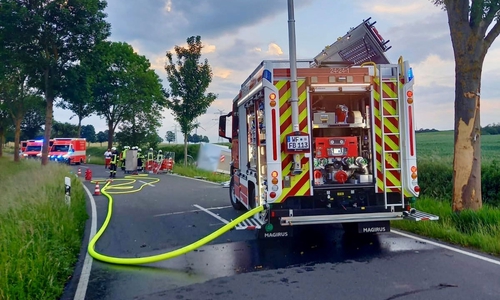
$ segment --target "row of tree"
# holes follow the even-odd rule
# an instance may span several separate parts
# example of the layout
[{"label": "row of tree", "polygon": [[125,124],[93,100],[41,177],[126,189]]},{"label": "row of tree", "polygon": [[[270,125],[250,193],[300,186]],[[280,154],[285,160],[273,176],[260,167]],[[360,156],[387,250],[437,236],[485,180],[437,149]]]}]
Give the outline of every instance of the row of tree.
[{"label": "row of tree", "polygon": [[34,1],[2,0],[0,7],[0,141],[9,125],[15,129],[15,161],[19,160],[17,147],[21,138],[21,125],[31,110],[43,105],[45,110],[44,143],[42,150],[42,166],[48,163],[48,141],[57,129],[53,124],[53,105],[71,110],[78,119],[77,137],[81,135],[81,121],[94,114],[105,119],[108,129],[108,147],[112,146],[115,130],[120,129],[116,136],[129,145],[138,145],[147,141],[161,141],[156,129],[161,125],[162,113],[166,107],[171,109],[184,135],[186,156],[188,135],[195,127],[194,120],[205,112],[216,97],[213,93],[204,94],[212,79],[212,71],[206,60],[200,63],[202,45],[200,36],[187,38],[188,47],[175,47],[176,61],[169,51],[166,56],[169,61],[165,66],[170,87],[169,93],[163,88],[161,79],[152,68],[147,58],[136,53],[128,43],[108,41],[111,26],[105,20],[106,0],[38,0]]},{"label": "row of tree", "polygon": [[[208,137],[206,136],[196,134],[190,135],[192,134],[188,134],[187,137],[187,142],[194,143],[202,143],[200,142],[208,143],[210,142]],[[176,139],[175,133],[172,131],[167,131],[165,138],[165,139],[168,143],[177,142]]]}]

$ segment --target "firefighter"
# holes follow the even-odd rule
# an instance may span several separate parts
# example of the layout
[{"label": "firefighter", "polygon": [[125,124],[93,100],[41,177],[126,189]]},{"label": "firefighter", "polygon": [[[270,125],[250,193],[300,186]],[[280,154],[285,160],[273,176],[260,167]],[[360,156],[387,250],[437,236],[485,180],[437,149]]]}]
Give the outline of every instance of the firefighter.
[{"label": "firefighter", "polygon": [[130,146],[125,146],[123,151],[122,152],[121,163],[121,167],[122,171],[125,171],[126,156],[127,152],[130,148]]},{"label": "firefighter", "polygon": [[160,165],[161,163],[162,162],[164,157],[162,151],[163,150],[158,150],[157,159],[157,161]]},{"label": "firefighter", "polygon": [[116,173],[118,160],[119,154],[116,148],[117,147],[112,147],[111,152],[110,171],[110,178],[114,178],[116,177]]},{"label": "firefighter", "polygon": [[137,168],[138,172],[142,172],[143,170],[143,161],[144,157],[141,152],[142,151],[141,148],[137,148]]}]

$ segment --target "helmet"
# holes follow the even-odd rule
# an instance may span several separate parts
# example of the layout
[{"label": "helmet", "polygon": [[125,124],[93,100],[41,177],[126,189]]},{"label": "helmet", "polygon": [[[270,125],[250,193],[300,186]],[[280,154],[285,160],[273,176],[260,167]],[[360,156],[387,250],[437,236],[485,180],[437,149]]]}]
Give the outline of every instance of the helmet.
[{"label": "helmet", "polygon": [[130,149],[130,146],[125,146],[124,149]]},{"label": "helmet", "polygon": [[111,150],[114,151],[116,150],[116,147],[112,147]]},{"label": "helmet", "polygon": [[131,149],[133,150],[137,150],[137,147],[133,146]]},{"label": "helmet", "polygon": [[158,153],[162,153],[162,150],[158,150]]},{"label": "helmet", "polygon": [[137,151],[138,147],[139,146],[134,146],[133,149],[134,147]]},{"label": "helmet", "polygon": [[141,148],[138,148],[138,152],[141,152],[142,151]]},{"label": "helmet", "polygon": [[149,148],[149,151],[153,151],[153,148]]}]

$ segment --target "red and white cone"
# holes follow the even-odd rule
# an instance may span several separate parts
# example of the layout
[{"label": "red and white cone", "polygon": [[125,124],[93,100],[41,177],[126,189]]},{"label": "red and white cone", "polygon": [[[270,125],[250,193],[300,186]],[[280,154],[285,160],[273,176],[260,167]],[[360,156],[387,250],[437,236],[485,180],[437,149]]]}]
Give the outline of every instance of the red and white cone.
[{"label": "red and white cone", "polygon": [[81,176],[81,168],[78,168],[77,175],[80,176]]},{"label": "red and white cone", "polygon": [[99,184],[100,183],[96,182],[95,191],[94,190],[94,195],[101,195],[100,190]]}]

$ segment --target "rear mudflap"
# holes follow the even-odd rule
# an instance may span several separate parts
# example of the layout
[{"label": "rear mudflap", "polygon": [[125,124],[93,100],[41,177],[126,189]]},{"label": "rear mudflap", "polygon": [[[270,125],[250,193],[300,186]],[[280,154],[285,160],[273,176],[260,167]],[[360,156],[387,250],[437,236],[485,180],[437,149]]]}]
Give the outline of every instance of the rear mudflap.
[{"label": "rear mudflap", "polygon": [[294,229],[292,226],[282,226],[278,223],[275,224],[271,223],[265,223],[267,224],[263,225],[257,233],[257,237],[260,239],[265,239],[284,238],[288,238],[293,237],[293,233]]}]

